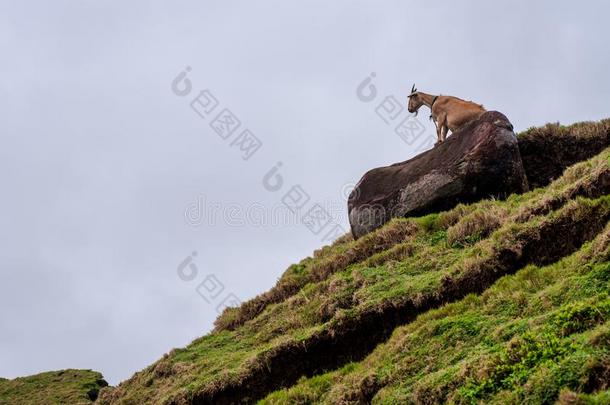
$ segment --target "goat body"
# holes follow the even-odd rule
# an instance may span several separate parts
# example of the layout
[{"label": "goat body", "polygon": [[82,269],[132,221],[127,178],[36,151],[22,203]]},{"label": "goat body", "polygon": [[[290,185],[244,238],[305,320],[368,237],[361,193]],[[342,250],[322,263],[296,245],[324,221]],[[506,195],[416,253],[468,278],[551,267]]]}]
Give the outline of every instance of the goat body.
[{"label": "goat body", "polygon": [[473,120],[478,118],[486,111],[482,105],[451,96],[434,96],[426,93],[418,92],[413,86],[409,99],[408,108],[409,112],[416,113],[422,105],[428,106],[431,110],[431,118],[435,123],[437,131],[437,144],[445,141],[448,131],[454,132],[463,125]]}]

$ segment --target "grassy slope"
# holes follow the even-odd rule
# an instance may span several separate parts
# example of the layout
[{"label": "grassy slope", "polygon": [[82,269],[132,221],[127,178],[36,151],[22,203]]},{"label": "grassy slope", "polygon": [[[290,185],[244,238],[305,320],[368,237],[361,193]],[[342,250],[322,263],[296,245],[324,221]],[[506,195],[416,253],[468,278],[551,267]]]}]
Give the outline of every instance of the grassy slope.
[{"label": "grassy slope", "polygon": [[[263,403],[326,403],[467,402],[551,402],[558,398],[565,403],[610,403],[607,383],[610,379],[608,303],[607,224],[610,214],[610,149],[595,158],[574,166],[548,186],[502,201],[484,201],[426,217],[396,220],[355,242],[347,236],[288,269],[273,289],[218,317],[216,331],[168,354],[117,387],[102,389],[98,403],[140,404],[151,403],[228,402],[236,398],[250,402],[265,397]],[[524,162],[534,171],[559,173],[591,150],[599,150],[608,143],[610,119],[594,123],[581,123],[566,127],[552,124],[520,134]],[[88,403],[101,384],[101,375],[89,371],[67,370],[11,380],[0,379],[0,403]],[[548,174],[540,175],[536,184],[547,185]]]},{"label": "grassy slope", "polygon": [[[229,310],[217,321],[217,331],[196,340],[184,349],[176,349],[114,389],[104,390],[100,403],[184,402],[220,398],[219,393],[235,391],[266,393],[281,387],[265,386],[265,377],[283,363],[287,374],[294,370],[311,375],[321,372],[296,360],[335,336],[339,344],[355,344],[345,333],[376,314],[388,314],[395,308],[411,315],[397,323],[413,322],[395,331],[389,342],[381,346],[362,362],[349,364],[337,371],[307,379],[287,391],[280,391],[267,398],[270,402],[323,400],[351,402],[369,398],[390,403],[395,399],[449,398],[465,401],[521,394],[544,384],[546,374],[556,372],[561,361],[577,363],[587,355],[604,365],[607,298],[602,297],[604,270],[594,266],[599,257],[589,258],[590,244],[578,250],[582,243],[600,233],[610,217],[610,198],[606,197],[610,183],[609,151],[569,169],[561,178],[546,187],[502,201],[485,201],[421,218],[394,220],[378,231],[356,241],[345,238],[287,270],[275,290],[251,301],[239,309]],[[603,313],[585,328],[566,333],[556,321],[579,305]],[[465,297],[466,293],[479,293],[505,274],[512,274],[529,263],[536,263],[505,279],[483,294]],[[575,251],[579,251],[563,262],[543,267]],[[584,390],[567,380],[556,385]],[[330,367],[341,366],[350,356],[349,352]],[[578,287],[587,280],[595,289],[588,290]],[[602,280],[595,284],[591,274],[599,274]],[[591,269],[589,273],[578,273],[580,267]],[[437,310],[428,310],[458,300]],[[549,397],[558,394],[549,387]],[[292,385],[289,377],[281,385]],[[601,342],[598,347],[586,342]],[[541,355],[531,348],[540,347]]]},{"label": "grassy slope", "polygon": [[90,404],[97,396],[100,389],[107,385],[100,373],[89,370],[82,370],[69,369],[58,371],[47,372],[26,377],[16,378],[12,380],[0,379],[0,404],[13,405],[19,404],[23,405],[30,404],[34,405],[43,404]]},{"label": "grassy slope", "polygon": [[352,402],[365,402],[372,399],[374,403],[471,403],[480,401],[486,403],[553,403],[563,388],[562,399],[567,400],[575,395],[570,391],[605,391],[597,394],[601,403],[608,403],[610,378],[610,298],[608,294],[610,283],[610,226],[592,242],[588,243],[576,253],[554,264],[544,267],[528,266],[515,274],[504,277],[481,295],[470,295],[459,301],[425,313],[415,321],[396,330],[388,341],[380,346],[362,362],[349,364],[338,370],[301,381],[292,388],[273,393],[264,400],[263,404],[324,402],[330,404]]}]

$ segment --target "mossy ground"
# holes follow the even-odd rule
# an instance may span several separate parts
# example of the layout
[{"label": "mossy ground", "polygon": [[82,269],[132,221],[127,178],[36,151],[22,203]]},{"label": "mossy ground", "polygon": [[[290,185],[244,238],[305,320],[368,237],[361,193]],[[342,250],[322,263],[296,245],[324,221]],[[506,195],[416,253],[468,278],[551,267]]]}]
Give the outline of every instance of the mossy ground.
[{"label": "mossy ground", "polygon": [[0,404],[8,405],[73,404],[91,404],[97,397],[100,389],[107,385],[100,373],[89,370],[68,369],[59,371],[52,371],[26,377],[17,378],[12,380],[0,379]]}]

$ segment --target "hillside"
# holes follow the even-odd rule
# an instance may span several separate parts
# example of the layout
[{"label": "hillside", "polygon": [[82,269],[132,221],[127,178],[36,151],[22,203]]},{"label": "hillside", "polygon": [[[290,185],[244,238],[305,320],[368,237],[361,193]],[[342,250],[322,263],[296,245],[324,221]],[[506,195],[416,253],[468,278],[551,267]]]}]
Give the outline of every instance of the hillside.
[{"label": "hillside", "polygon": [[[560,351],[594,335],[603,343],[603,328],[607,319],[605,311],[606,273],[594,265],[604,262],[605,227],[610,217],[610,199],[606,196],[610,183],[609,150],[566,171],[564,175],[547,186],[500,201],[489,200],[418,218],[398,219],[355,241],[346,237],[287,270],[274,289],[236,309],[225,312],[217,321],[217,330],[182,349],[174,349],[163,358],[103,396],[103,403],[167,402],[224,403],[258,400],[281,388],[291,386],[303,376],[317,376],[301,382],[289,391],[270,395],[269,401],[293,400],[364,401],[382,399],[393,386],[405,398],[417,401],[414,391],[422,392],[424,386],[408,385],[428,381],[427,391],[454,397],[454,391],[462,389],[464,398],[490,397],[512,386],[495,384],[496,377],[504,384],[524,385],[532,381],[508,367],[521,364],[515,354],[501,355],[522,340],[527,359],[527,345],[550,344]],[[571,306],[601,315],[572,328],[555,325],[562,316],[570,323]],[[608,134],[608,121],[600,125],[573,127],[567,132],[586,139]],[[566,127],[551,126],[521,134],[524,139],[554,136],[558,144]],[[559,368],[563,357],[542,347],[545,357],[533,359],[544,365],[549,361]],[[429,333],[408,344],[417,350],[401,350],[403,338],[423,329]],[[590,357],[604,365],[604,345]],[[479,363],[487,365],[489,376],[467,372],[480,369]],[[580,388],[571,384],[572,374],[559,387]],[[502,359],[508,355],[513,362],[502,368]],[[499,279],[515,273],[514,279],[505,279],[489,290]],[[553,379],[544,380],[542,368],[538,380],[550,384]],[[537,369],[529,364],[525,368],[533,373]],[[592,270],[579,276],[578,269]],[[586,354],[574,348],[574,356]],[[453,318],[444,317],[445,313],[456,313]],[[591,367],[603,374],[604,367]],[[603,388],[590,385],[589,391]],[[528,294],[542,301],[539,305]],[[593,245],[583,244],[594,239]]]},{"label": "hillside", "polygon": [[[519,147],[532,192],[511,195],[505,200],[489,199],[418,217],[396,219],[356,240],[347,235],[287,269],[274,288],[236,308],[228,309],[217,319],[215,331],[169,353],[116,387],[102,388],[97,404],[125,404],[250,403],[261,399],[262,403],[505,403],[610,403],[610,224],[610,147],[610,119],[596,123],[581,123],[567,127],[553,124],[519,133]],[[0,385],[0,398],[8,398],[4,380]],[[10,390],[15,400],[26,391]]]},{"label": "hillside", "polygon": [[69,404],[74,405],[89,404],[97,398],[101,388],[108,385],[100,373],[89,370],[79,370],[69,369],[65,370],[46,372],[31,376],[18,378],[11,380],[0,378],[0,404]]}]

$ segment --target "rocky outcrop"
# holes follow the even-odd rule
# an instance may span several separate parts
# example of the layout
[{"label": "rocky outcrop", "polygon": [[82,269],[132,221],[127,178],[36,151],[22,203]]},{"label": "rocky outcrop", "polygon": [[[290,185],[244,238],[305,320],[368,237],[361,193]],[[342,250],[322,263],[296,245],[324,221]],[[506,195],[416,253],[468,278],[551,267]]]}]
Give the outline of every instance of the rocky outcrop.
[{"label": "rocky outcrop", "polygon": [[512,193],[526,191],[528,187],[516,137],[512,125],[504,115],[495,111],[489,111],[454,133],[443,143],[409,160],[389,166],[373,169],[366,173],[351,193],[348,202],[349,219],[354,237],[359,237],[381,226],[394,217],[421,215],[448,209],[460,203],[467,203],[490,197],[503,198]]}]

